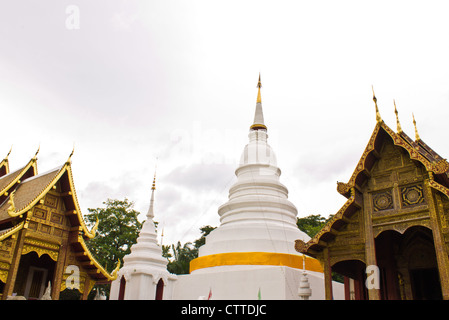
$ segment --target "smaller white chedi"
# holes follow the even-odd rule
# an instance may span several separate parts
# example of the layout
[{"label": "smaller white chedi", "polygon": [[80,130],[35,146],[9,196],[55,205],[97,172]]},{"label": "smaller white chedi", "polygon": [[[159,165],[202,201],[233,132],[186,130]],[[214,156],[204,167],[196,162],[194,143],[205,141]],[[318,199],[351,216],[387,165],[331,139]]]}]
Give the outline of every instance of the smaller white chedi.
[{"label": "smaller white chedi", "polygon": [[131,253],[124,257],[124,266],[119,270],[117,279],[111,283],[110,300],[154,300],[171,299],[172,295],[173,283],[177,278],[177,276],[168,272],[167,267],[168,262],[166,258],[162,257],[162,249],[158,244],[156,230],[154,222],[154,208],[155,176],[154,178],[149,209],[144,223],[137,239],[137,243],[131,247]]}]

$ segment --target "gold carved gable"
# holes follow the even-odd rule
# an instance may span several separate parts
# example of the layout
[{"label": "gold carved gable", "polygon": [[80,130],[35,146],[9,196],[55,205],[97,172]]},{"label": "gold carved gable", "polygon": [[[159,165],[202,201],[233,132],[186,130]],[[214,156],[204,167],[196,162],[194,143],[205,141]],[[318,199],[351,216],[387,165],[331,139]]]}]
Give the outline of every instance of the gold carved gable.
[{"label": "gold carved gable", "polygon": [[[398,186],[404,186],[418,183],[423,181],[426,173],[426,169],[423,165],[416,161],[411,160],[409,154],[401,147],[395,145],[390,137],[386,137],[378,154],[378,159],[374,164],[369,174],[370,176],[366,185],[366,190],[373,193],[373,198],[375,202],[376,209],[390,209],[394,196],[393,191],[393,187]],[[420,192],[417,193],[408,189],[403,191],[408,194],[404,199],[404,203],[413,203],[417,201],[414,197],[418,197]]]},{"label": "gold carved gable", "polygon": [[393,230],[402,233],[410,227],[415,225],[428,226],[428,219],[429,215],[428,211],[427,202],[424,192],[424,179],[426,176],[426,168],[420,163],[411,159],[408,153],[401,147],[395,145],[390,137],[386,137],[383,142],[376,162],[373,166],[363,192],[368,201],[364,203],[370,205],[365,209],[372,213],[373,228],[375,236],[386,230]]},{"label": "gold carved gable", "polygon": [[59,182],[56,187],[48,192],[41,201],[36,204],[29,212],[27,219],[27,229],[34,234],[35,239],[38,234],[46,238],[50,237],[54,239],[61,239],[67,236],[67,233],[71,225],[65,214],[66,209],[65,208],[64,202],[57,187],[59,186]]}]

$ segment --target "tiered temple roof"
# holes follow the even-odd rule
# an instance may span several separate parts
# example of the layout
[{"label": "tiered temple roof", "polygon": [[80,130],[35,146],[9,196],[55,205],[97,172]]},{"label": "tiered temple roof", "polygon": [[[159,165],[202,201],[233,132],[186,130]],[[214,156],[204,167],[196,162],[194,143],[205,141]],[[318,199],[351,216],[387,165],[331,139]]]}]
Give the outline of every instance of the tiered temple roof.
[{"label": "tiered temple roof", "polygon": [[[0,183],[0,245],[23,229],[27,229],[26,235],[35,239],[42,239],[42,233],[37,227],[36,218],[43,214],[42,221],[46,221],[54,231],[58,230],[60,234],[53,237],[51,231],[47,236],[48,241],[57,246],[52,249],[47,248],[42,252],[51,254],[51,250],[55,251],[55,258],[64,248],[64,237],[68,238],[68,246],[72,256],[76,257],[76,262],[93,281],[107,282],[115,279],[119,266],[111,273],[107,272],[104,267],[99,264],[87,247],[86,240],[95,237],[98,221],[90,231],[85,224],[77,198],[72,174],[71,159],[73,152],[65,163],[58,167],[40,174],[37,173],[37,151],[35,156],[23,167],[10,173],[8,157],[0,162]],[[44,209],[39,211],[38,205],[64,209],[62,213],[48,211],[48,216]],[[2,257],[0,250],[0,261],[9,262],[7,256]],[[62,230],[68,230],[68,235],[63,236]],[[57,201],[63,202],[56,205]]]}]

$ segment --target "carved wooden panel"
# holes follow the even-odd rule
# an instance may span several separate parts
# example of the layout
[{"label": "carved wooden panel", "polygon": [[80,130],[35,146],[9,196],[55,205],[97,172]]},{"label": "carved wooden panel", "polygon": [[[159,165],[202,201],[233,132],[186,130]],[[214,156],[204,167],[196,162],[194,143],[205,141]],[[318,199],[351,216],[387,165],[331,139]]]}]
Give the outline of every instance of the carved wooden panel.
[{"label": "carved wooden panel", "polygon": [[394,208],[392,192],[391,188],[390,190],[386,190],[381,192],[379,192],[372,194],[373,208],[374,212],[375,212],[392,209]]},{"label": "carved wooden panel", "polygon": [[33,217],[34,217],[45,220],[47,217],[47,211],[41,208],[35,208],[33,213]]},{"label": "carved wooden panel", "polygon": [[2,260],[10,262],[10,259],[12,259],[13,248],[14,248],[16,240],[11,238],[5,239],[5,240],[0,242],[0,255],[2,259]]},{"label": "carved wooden panel", "polygon": [[45,199],[44,204],[52,208],[57,208],[57,206],[58,198],[56,196],[49,194],[48,193],[45,197]]},{"label": "carved wooden panel", "polygon": [[377,170],[382,171],[393,170],[391,169],[399,168],[403,166],[403,159],[401,150],[393,144],[393,142],[389,139],[387,139],[384,144],[381,151],[381,156],[377,164]]},{"label": "carved wooden panel", "polygon": [[423,193],[423,189],[422,185],[413,185],[411,186],[401,187],[401,201],[402,207],[405,207],[417,205],[423,203],[425,203],[425,199]]},{"label": "carved wooden panel", "polygon": [[45,224],[41,224],[40,226],[40,230],[38,230],[44,233],[49,234],[51,233],[51,226],[49,226]]},{"label": "carved wooden panel", "polygon": [[28,225],[28,229],[31,230],[36,231],[38,227],[38,223],[34,221],[29,221]]},{"label": "carved wooden panel", "polygon": [[63,223],[63,216],[62,214],[54,213],[54,211],[51,215],[50,221],[54,223],[61,224]]},{"label": "carved wooden panel", "polygon": [[58,193],[54,190],[50,190],[41,201],[36,204],[32,210],[32,214],[28,222],[28,229],[29,229],[41,234],[45,239],[48,235],[56,237],[54,239],[60,239],[66,236],[67,232],[66,232],[70,227],[70,223],[64,213],[65,209],[63,202],[60,198]]}]

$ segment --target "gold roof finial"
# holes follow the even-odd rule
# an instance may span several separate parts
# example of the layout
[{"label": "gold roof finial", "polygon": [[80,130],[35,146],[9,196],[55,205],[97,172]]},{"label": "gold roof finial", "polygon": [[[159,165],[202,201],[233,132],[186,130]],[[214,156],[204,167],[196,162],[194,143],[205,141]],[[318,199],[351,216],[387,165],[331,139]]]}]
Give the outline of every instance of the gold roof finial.
[{"label": "gold roof finial", "polygon": [[40,150],[40,145],[39,145],[38,149],[32,159],[35,160],[37,160],[37,156]]},{"label": "gold roof finial", "polygon": [[9,159],[8,158],[11,153],[12,149],[12,144],[11,147],[8,153],[5,158],[5,159]]},{"label": "gold roof finial", "polygon": [[374,92],[373,86],[372,85],[373,96],[373,100],[375,104],[376,116],[376,121],[380,123],[381,121],[382,123],[382,118],[381,118],[379,110],[377,104],[377,99]]},{"label": "gold roof finial", "polygon": [[66,162],[66,163],[71,164],[71,159],[74,153],[75,146],[75,142],[73,145],[73,147],[71,153],[68,158]]},{"label": "gold roof finial", "polygon": [[260,72],[259,73],[259,77],[257,86],[258,88],[257,103],[261,103],[261,95],[260,88],[262,87],[261,83],[261,79]]},{"label": "gold roof finial", "polygon": [[419,141],[420,139],[419,133],[418,132],[416,123],[415,118],[413,113],[412,113],[414,128],[415,126],[415,141]]},{"label": "gold roof finial", "polygon": [[395,100],[393,100],[394,102],[395,111],[396,117],[397,127],[397,131],[398,133],[402,133],[403,132],[399,121],[398,112],[396,107]]}]

